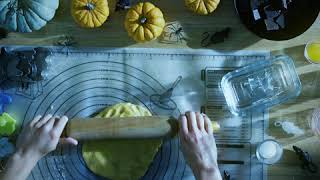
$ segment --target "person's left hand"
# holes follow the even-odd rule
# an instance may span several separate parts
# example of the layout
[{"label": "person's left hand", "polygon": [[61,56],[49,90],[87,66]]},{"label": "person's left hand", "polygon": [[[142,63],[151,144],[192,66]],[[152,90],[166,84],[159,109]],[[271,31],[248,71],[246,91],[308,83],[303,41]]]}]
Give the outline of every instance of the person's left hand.
[{"label": "person's left hand", "polygon": [[16,144],[16,151],[9,159],[7,163],[4,171],[0,173],[0,179],[5,180],[9,180],[13,179],[18,180],[26,180],[30,173],[33,168],[41,158],[50,152],[56,149],[58,142],[67,143],[77,145],[78,142],[74,139],[69,137],[67,138],[60,138],[64,128],[68,122],[68,118],[64,115],[62,118],[56,117],[52,117],[52,115],[48,115],[43,118],[40,116],[38,116],[29,123],[22,131],[18,137]]},{"label": "person's left hand", "polygon": [[63,143],[67,143],[71,144],[76,145],[78,144],[77,140],[69,137],[67,138],[60,138],[64,128],[69,120],[65,115],[61,118],[57,117],[53,117],[50,113],[43,118],[40,116],[35,117],[26,127],[24,127],[17,140],[16,147],[18,152],[31,155],[37,160],[41,159],[44,156],[50,152],[56,149],[57,145],[59,142]]}]

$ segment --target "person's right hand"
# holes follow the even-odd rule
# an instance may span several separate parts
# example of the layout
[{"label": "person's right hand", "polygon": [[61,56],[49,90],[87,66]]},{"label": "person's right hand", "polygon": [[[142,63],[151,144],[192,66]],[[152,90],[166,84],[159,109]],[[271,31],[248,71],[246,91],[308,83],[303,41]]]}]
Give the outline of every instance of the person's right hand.
[{"label": "person's right hand", "polygon": [[53,117],[53,116],[49,114],[44,117],[38,116],[34,119],[25,127],[24,127],[17,140],[16,144],[17,152],[27,153],[38,160],[50,152],[56,149],[58,142],[67,143],[75,145],[79,142],[72,138],[60,138],[64,128],[69,120],[65,115],[61,118],[57,117]]},{"label": "person's right hand", "polygon": [[213,134],[213,130],[212,125],[210,119],[206,115],[198,113],[191,112],[187,112],[186,115],[182,115],[179,120],[180,124],[179,136],[181,141],[182,151],[186,160],[192,169],[196,179],[201,180],[222,180],[218,167],[217,160],[217,150],[215,140]]}]

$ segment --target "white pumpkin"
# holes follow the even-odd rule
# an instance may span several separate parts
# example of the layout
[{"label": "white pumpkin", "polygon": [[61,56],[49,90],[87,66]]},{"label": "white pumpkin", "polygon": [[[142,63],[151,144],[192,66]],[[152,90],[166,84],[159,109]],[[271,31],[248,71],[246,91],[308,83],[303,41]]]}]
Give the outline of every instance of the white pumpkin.
[{"label": "white pumpkin", "polygon": [[44,26],[45,26],[47,22],[51,20],[55,16],[55,12],[59,5],[59,0],[0,0],[0,26],[4,27],[11,31],[26,32],[31,32],[34,30],[38,30]]}]

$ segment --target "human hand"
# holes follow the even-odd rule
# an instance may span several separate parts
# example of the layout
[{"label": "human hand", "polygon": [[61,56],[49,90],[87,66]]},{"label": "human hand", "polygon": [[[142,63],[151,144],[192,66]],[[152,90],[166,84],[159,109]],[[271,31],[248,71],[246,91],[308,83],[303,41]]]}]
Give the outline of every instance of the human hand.
[{"label": "human hand", "polygon": [[17,152],[31,155],[34,159],[38,160],[50,152],[56,149],[58,142],[70,144],[77,145],[78,141],[70,137],[66,138],[60,138],[64,128],[69,120],[65,115],[61,118],[57,117],[53,117],[50,113],[43,118],[40,116],[35,117],[26,127],[24,127],[22,131],[18,137],[16,144]]},{"label": "human hand", "polygon": [[217,159],[217,149],[215,141],[213,134],[213,130],[212,125],[210,119],[206,115],[198,113],[191,112],[187,112],[186,115],[182,115],[179,120],[180,124],[179,136],[180,136],[182,151],[196,178],[201,180],[204,179],[213,179],[218,180],[222,179],[218,168]]},{"label": "human hand", "polygon": [[76,146],[78,142],[72,138],[60,138],[64,128],[67,123],[68,119],[65,115],[61,118],[57,117],[52,117],[52,115],[48,115],[43,118],[40,116],[35,117],[22,131],[18,137],[16,144],[16,151],[9,159],[7,163],[4,171],[0,173],[0,179],[5,180],[9,180],[13,179],[18,180],[25,180],[28,176],[33,168],[41,158],[50,152],[56,149],[58,142],[72,144]]}]

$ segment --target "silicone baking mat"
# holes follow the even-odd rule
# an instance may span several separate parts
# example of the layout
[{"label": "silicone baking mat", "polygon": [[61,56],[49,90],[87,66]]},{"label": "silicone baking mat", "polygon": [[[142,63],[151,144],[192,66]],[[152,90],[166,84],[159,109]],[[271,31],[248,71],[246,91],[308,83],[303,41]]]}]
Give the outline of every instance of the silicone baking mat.
[{"label": "silicone baking mat", "polygon": [[[130,102],[144,106],[155,114],[167,114],[177,117],[182,112],[189,110],[198,111],[202,110],[221,123],[222,127],[221,131],[216,135],[219,152],[220,172],[227,171],[231,174],[231,179],[264,179],[263,166],[257,162],[254,154],[256,144],[264,139],[264,122],[267,122],[267,115],[263,112],[258,112],[243,119],[231,116],[224,104],[219,87],[219,78],[230,69],[234,69],[259,60],[265,60],[270,56],[270,52],[252,52],[248,51],[226,52],[219,52],[207,50],[149,49],[64,49],[53,47],[47,47],[47,49],[38,50],[36,54],[47,53],[49,56],[43,56],[43,63],[47,66],[41,73],[44,79],[26,84],[19,82],[14,86],[1,86],[2,91],[13,96],[14,103],[8,107],[8,112],[16,118],[22,126],[39,114],[53,113],[59,115],[65,114],[71,118],[89,116],[106,107],[119,102]],[[103,179],[88,169],[82,157],[81,144],[76,147],[61,147],[41,160],[33,170],[29,179]],[[175,138],[164,142],[145,175],[142,179],[194,179],[191,170],[186,164],[179,147],[179,140]],[[15,52],[22,51],[27,52],[33,47],[8,47],[7,51]],[[183,77],[176,86],[170,89],[179,76]],[[232,127],[233,122],[238,122],[238,126]],[[152,100],[151,96],[160,98]]]}]

